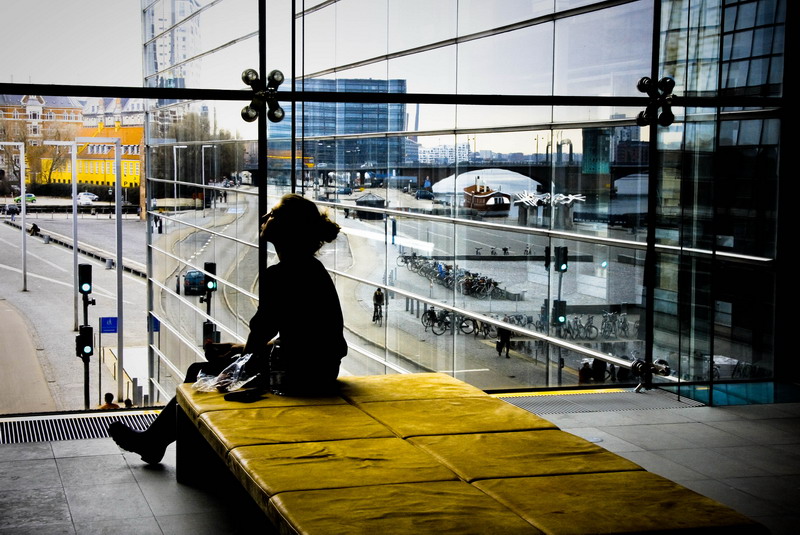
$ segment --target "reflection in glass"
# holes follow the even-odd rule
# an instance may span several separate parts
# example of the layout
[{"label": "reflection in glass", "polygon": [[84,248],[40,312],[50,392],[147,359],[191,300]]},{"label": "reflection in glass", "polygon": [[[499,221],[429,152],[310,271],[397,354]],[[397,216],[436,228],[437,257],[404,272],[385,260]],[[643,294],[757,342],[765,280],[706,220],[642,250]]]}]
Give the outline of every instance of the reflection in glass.
[{"label": "reflection in glass", "polygon": [[558,20],[555,28],[554,93],[558,95],[637,95],[636,84],[637,80],[650,72],[652,3],[639,1],[599,11]]}]

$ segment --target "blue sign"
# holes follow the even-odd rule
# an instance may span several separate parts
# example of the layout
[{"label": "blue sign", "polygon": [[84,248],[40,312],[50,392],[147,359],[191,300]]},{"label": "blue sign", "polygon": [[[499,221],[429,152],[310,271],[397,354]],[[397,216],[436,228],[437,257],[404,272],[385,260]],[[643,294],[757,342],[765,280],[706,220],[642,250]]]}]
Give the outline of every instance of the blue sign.
[{"label": "blue sign", "polygon": [[160,322],[157,318],[153,316],[149,316],[150,320],[150,321],[151,332],[159,332],[160,330]]},{"label": "blue sign", "polygon": [[117,324],[118,317],[100,317],[100,333],[117,333]]}]

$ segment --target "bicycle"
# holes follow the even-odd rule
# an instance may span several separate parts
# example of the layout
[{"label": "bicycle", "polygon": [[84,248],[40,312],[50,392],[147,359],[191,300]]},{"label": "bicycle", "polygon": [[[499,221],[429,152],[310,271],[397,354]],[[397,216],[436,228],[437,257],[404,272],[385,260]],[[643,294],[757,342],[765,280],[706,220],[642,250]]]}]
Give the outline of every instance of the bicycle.
[{"label": "bicycle", "polygon": [[496,326],[490,323],[480,321],[476,321],[477,325],[476,336],[479,334],[483,334],[484,339],[489,338],[496,338],[498,334]]},{"label": "bicycle", "polygon": [[594,316],[588,316],[586,324],[581,326],[583,330],[585,339],[593,340],[597,338],[599,331],[598,327],[593,324]]},{"label": "bicycle", "polygon": [[411,255],[399,255],[396,260],[397,265],[400,267],[406,266],[406,268],[411,261],[416,258],[416,253],[412,253]]},{"label": "bicycle", "polygon": [[603,337],[607,339],[613,335],[615,338],[617,335],[617,312],[603,312],[603,319],[601,324],[600,331]]},{"label": "bicycle", "polygon": [[445,310],[440,310],[435,321],[431,325],[431,329],[435,335],[440,335],[442,334],[451,328],[451,323],[450,312]]},{"label": "bicycle", "polygon": [[462,317],[458,323],[459,329],[462,333],[467,334],[471,334],[477,331],[478,326],[476,320],[472,318]]},{"label": "bicycle", "polygon": [[566,339],[567,338],[577,339],[579,335],[577,326],[578,318],[576,315],[572,321],[567,320],[564,325],[560,329],[560,336]]},{"label": "bicycle", "polygon": [[437,318],[437,313],[434,307],[433,307],[424,312],[421,318],[421,322],[425,328],[426,333],[428,328],[434,323],[435,323]]}]

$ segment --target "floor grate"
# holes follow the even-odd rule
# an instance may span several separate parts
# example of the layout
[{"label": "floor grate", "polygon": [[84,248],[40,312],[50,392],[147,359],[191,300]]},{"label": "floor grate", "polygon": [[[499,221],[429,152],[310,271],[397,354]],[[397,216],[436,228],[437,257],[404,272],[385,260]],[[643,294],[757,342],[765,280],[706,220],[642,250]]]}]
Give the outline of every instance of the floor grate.
[{"label": "floor grate", "polygon": [[10,444],[67,440],[76,440],[108,437],[107,431],[109,424],[115,421],[120,421],[129,426],[136,429],[146,429],[157,417],[159,411],[142,411],[97,415],[91,414],[46,416],[36,417],[0,418],[0,444]]},{"label": "floor grate", "polygon": [[612,389],[588,393],[578,393],[570,392],[552,393],[544,392],[533,394],[500,394],[496,396],[507,402],[536,414],[584,413],[589,412],[643,410],[681,408],[705,406],[704,404],[657,389],[637,393],[632,389]]}]

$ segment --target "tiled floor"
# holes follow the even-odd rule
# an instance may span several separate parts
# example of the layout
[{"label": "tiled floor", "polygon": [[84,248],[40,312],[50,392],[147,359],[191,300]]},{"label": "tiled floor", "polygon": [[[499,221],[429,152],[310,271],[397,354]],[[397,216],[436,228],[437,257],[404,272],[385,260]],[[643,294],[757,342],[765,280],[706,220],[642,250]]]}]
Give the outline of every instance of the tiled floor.
[{"label": "tiled floor", "polygon": [[[543,414],[560,427],[630,459],[648,469],[724,503],[761,522],[777,534],[797,534],[800,517],[800,403],[713,408],[709,407]],[[147,467],[135,455],[122,453],[109,438],[86,440],[0,445],[0,533],[89,533],[140,534],[159,533],[216,534],[243,531],[237,500],[224,493],[209,493],[175,483],[173,446],[161,467]],[[633,502],[630,513],[637,512]]]}]

